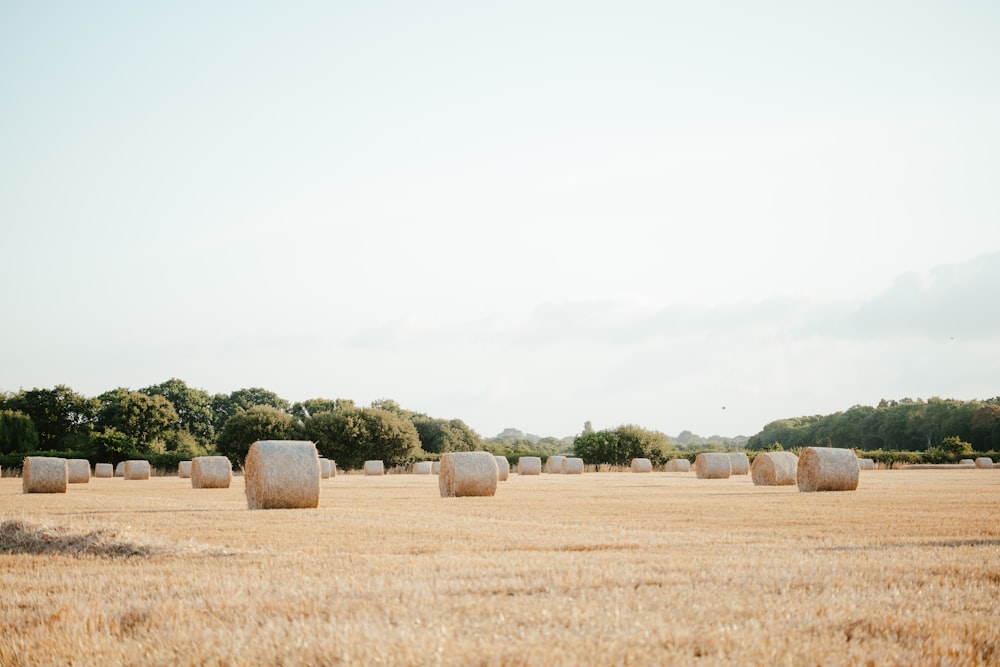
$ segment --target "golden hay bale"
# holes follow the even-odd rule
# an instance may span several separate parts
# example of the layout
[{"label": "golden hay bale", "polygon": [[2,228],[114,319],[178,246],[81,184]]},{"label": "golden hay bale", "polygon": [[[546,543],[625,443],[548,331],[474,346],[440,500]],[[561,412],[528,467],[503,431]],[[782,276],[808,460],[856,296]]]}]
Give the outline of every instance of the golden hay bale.
[{"label": "golden hay bale", "polygon": [[151,475],[151,470],[150,463],[145,460],[130,460],[124,462],[123,471],[123,475],[126,480],[148,480]]},{"label": "golden hay bale", "polygon": [[68,469],[66,459],[53,457],[45,457],[29,456],[24,459],[22,471],[22,493],[66,493],[68,484]]},{"label": "golden hay bale", "polygon": [[518,458],[517,471],[519,475],[540,475],[542,466],[540,457],[528,456],[523,456]]},{"label": "golden hay bale", "polygon": [[574,457],[568,457],[563,460],[561,470],[561,474],[582,474],[584,470],[584,462],[582,458]]},{"label": "golden hay bale", "polygon": [[321,479],[327,479],[331,477],[331,460],[321,457],[319,459]]},{"label": "golden hay bale", "polygon": [[733,475],[746,475],[750,473],[750,464],[748,456],[744,453],[740,452],[728,453],[730,460],[731,469],[730,474]]},{"label": "golden hay bale", "polygon": [[225,456],[204,456],[192,458],[191,477],[192,488],[198,489],[211,488],[229,488],[233,477],[231,460]]},{"label": "golden hay bale", "polygon": [[510,465],[508,460],[505,456],[495,456],[498,467],[498,481],[508,481],[510,470]]},{"label": "golden hay bale", "polygon": [[109,463],[96,463],[94,469],[94,477],[99,478],[112,478],[114,475],[114,466]]},{"label": "golden hay bale", "polygon": [[860,470],[875,470],[875,463],[873,459],[869,458],[858,458],[858,464]]},{"label": "golden hay bale", "polygon": [[959,465],[970,467],[974,467],[976,462],[972,459],[962,459],[959,461]]},{"label": "golden hay bale", "polygon": [[331,478],[335,478],[337,475],[337,466],[335,461],[331,460],[330,459],[331,475],[330,473]]},{"label": "golden hay bale", "polygon": [[434,461],[432,464],[432,474],[436,475],[440,473],[440,461]]},{"label": "golden hay bale", "polygon": [[859,481],[859,467],[855,453],[849,449],[820,447],[806,447],[800,454],[797,469],[797,479],[798,487],[801,492],[834,491],[852,491],[856,489]]},{"label": "golden hay bale", "polygon": [[91,475],[90,465],[88,459],[67,459],[68,483],[89,483]]},{"label": "golden hay bale", "polygon": [[545,472],[551,474],[561,474],[562,464],[566,457],[558,455],[552,455],[547,458],[545,464]]},{"label": "golden hay bale", "polygon": [[689,460],[680,458],[676,458],[668,461],[666,465],[666,472],[689,472],[691,469],[691,464]]},{"label": "golden hay bale", "polygon": [[382,460],[371,460],[365,462],[363,467],[364,475],[369,476],[380,476],[384,475],[384,465]]},{"label": "golden hay bale", "polygon": [[633,458],[630,463],[630,468],[632,473],[647,473],[652,471],[652,464],[649,458]]},{"label": "golden hay bale", "polygon": [[421,461],[419,462],[415,462],[412,467],[412,474],[419,475],[431,475],[432,466],[430,461]]},{"label": "golden hay bale", "polygon": [[115,466],[114,477],[124,477],[124,468],[125,462],[121,461]]},{"label": "golden hay bale", "polygon": [[439,489],[441,497],[490,496],[495,495],[498,483],[498,466],[495,456],[487,452],[450,452],[441,455],[441,469],[439,477]]},{"label": "golden hay bale", "polygon": [[694,465],[695,472],[698,479],[728,479],[731,474],[731,460],[727,453],[702,453],[697,455]]},{"label": "golden hay bale", "polygon": [[192,461],[188,460],[178,462],[178,478],[190,478],[192,471]]},{"label": "golden hay bale", "polygon": [[257,441],[250,446],[244,465],[245,490],[249,509],[318,508],[320,493],[320,471],[319,458],[314,444],[310,441]]},{"label": "golden hay bale", "polygon": [[974,460],[974,464],[976,468],[989,469],[993,468],[994,464],[990,457],[979,457]]},{"label": "golden hay bale", "polygon": [[761,486],[771,486],[794,485],[797,480],[797,473],[798,457],[792,452],[779,451],[777,452],[762,452],[757,454],[751,467],[751,475],[754,485]]}]

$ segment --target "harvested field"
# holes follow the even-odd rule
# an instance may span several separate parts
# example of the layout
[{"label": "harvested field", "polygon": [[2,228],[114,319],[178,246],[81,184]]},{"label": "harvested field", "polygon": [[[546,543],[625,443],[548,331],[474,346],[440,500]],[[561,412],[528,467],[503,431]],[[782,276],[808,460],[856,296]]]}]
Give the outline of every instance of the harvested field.
[{"label": "harvested field", "polygon": [[206,494],[179,477],[155,477],[142,484],[98,477],[63,494],[22,494],[19,478],[0,482],[0,665],[110,664],[677,665],[929,664],[986,665],[1000,663],[1000,523],[1000,473],[974,469],[870,471],[854,493],[799,493],[795,487],[755,487],[748,475],[713,481],[678,473],[512,476],[492,497],[441,499],[435,477],[414,475],[342,476],[323,484],[318,509],[248,511],[241,476],[229,488]]}]

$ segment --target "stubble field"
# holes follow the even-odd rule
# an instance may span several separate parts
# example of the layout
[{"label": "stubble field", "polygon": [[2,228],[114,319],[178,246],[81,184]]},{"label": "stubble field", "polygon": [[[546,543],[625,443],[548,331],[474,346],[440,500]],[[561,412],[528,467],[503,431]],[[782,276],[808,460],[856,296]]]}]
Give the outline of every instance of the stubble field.
[{"label": "stubble field", "polygon": [[748,476],[700,481],[691,473],[511,476],[492,498],[439,498],[436,476],[341,476],[323,481],[319,509],[247,511],[241,477],[228,489],[191,489],[190,480],[157,476],[147,482],[97,478],[57,495],[22,495],[20,479],[0,478],[0,662],[4,665],[931,665],[1000,665],[1000,471],[953,469],[863,472],[857,492],[800,494],[795,487],[755,488]]}]

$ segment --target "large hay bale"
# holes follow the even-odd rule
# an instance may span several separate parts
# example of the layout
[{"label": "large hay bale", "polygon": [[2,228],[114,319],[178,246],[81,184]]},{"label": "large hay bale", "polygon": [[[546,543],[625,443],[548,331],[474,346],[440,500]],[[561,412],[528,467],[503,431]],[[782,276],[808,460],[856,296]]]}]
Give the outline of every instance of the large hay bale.
[{"label": "large hay bale", "polygon": [[859,481],[859,467],[855,453],[850,449],[818,447],[806,447],[800,454],[797,469],[797,479],[798,487],[801,492],[836,491],[852,491],[856,489]]},{"label": "large hay bale", "polygon": [[498,481],[508,481],[510,470],[510,465],[508,460],[505,456],[495,456],[498,467]]},{"label": "large hay bale", "polygon": [[178,462],[178,478],[190,478],[192,469],[192,461],[188,460]]},{"label": "large hay bale", "polygon": [[115,466],[114,477],[124,477],[124,468],[125,462],[121,461]]},{"label": "large hay bale", "polygon": [[432,470],[432,465],[430,461],[421,461],[419,462],[415,462],[412,467],[412,474],[419,475],[430,475]]},{"label": "large hay bale", "polygon": [[875,463],[873,459],[869,458],[858,458],[858,464],[860,470],[875,470]]},{"label": "large hay bale", "polygon": [[231,460],[225,456],[204,456],[192,458],[191,477],[192,488],[198,489],[213,488],[229,488],[233,477]]},{"label": "large hay bale", "polygon": [[563,460],[561,470],[561,474],[582,474],[584,470],[584,462],[582,458],[574,457],[568,457]]},{"label": "large hay bale", "polygon": [[777,452],[761,452],[756,455],[751,467],[751,475],[754,485],[761,486],[771,486],[794,485],[797,480],[797,473],[798,457],[792,452],[779,451]]},{"label": "large hay bale", "polygon": [[750,462],[748,456],[742,452],[735,452],[729,454],[731,468],[730,475],[748,475],[750,472]]},{"label": "large hay bale", "polygon": [[89,483],[91,475],[91,469],[88,459],[67,459],[68,483]]},{"label": "large hay bale", "polygon": [[494,496],[498,483],[498,466],[495,456],[487,452],[450,452],[441,455],[441,469],[439,477],[439,489],[441,497],[488,496]]},{"label": "large hay bale", "polygon": [[124,462],[123,471],[123,475],[126,480],[148,480],[151,475],[151,470],[150,463],[145,460],[129,460]]},{"label": "large hay bale", "polygon": [[633,458],[630,462],[630,470],[634,473],[647,473],[652,471],[652,464],[649,458]]},{"label": "large hay bale", "polygon": [[321,479],[329,479],[331,476],[331,460],[321,457],[319,459]]},{"label": "large hay bale", "polygon": [[114,475],[114,466],[109,463],[96,463],[94,469],[94,477],[99,478],[112,478]]},{"label": "large hay bale", "polygon": [[540,457],[528,456],[523,456],[518,458],[517,471],[519,475],[540,475],[542,466]]},{"label": "large hay bale", "polygon": [[667,472],[689,472],[691,468],[691,464],[689,460],[680,458],[676,458],[668,461],[665,468]]},{"label": "large hay bale", "polygon": [[371,460],[369,461],[365,461],[363,468],[364,475],[369,476],[380,476],[384,475],[384,465],[382,460]]},{"label": "large hay bale", "polygon": [[318,508],[320,493],[320,471],[319,458],[314,444],[310,441],[257,441],[250,446],[244,465],[245,486],[248,508],[252,510],[261,509]]},{"label": "large hay bale", "polygon": [[988,469],[992,469],[994,465],[993,460],[989,457],[979,457],[974,460],[974,464],[976,468]]},{"label": "large hay bale", "polygon": [[66,493],[68,485],[68,470],[66,458],[30,456],[24,459],[22,471],[22,493]]},{"label": "large hay bale", "polygon": [[697,455],[694,465],[695,472],[698,479],[728,479],[731,474],[731,459],[726,453],[702,453]]},{"label": "large hay bale", "polygon": [[562,464],[566,457],[558,455],[552,455],[547,458],[545,464],[545,472],[551,474],[561,474],[562,468]]}]

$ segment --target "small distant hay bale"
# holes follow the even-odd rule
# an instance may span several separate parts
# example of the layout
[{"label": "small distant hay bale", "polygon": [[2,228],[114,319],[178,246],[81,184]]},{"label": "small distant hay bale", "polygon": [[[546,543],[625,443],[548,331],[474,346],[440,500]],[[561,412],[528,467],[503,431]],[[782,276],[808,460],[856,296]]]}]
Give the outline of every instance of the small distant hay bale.
[{"label": "small distant hay bale", "polygon": [[335,461],[334,460],[330,460],[330,468],[331,466],[330,474],[331,478],[335,478],[337,475],[337,466]]},{"label": "small distant hay bale", "polygon": [[68,470],[66,458],[30,456],[24,459],[22,471],[22,490],[24,494],[35,493],[66,493],[68,485]]},{"label": "small distant hay bale", "polygon": [[331,460],[321,457],[319,459],[321,479],[327,479],[331,477]]},{"label": "small distant hay bale", "polygon": [[419,462],[415,462],[412,467],[412,474],[419,475],[430,475],[432,470],[432,466],[430,461],[421,461]]},{"label": "small distant hay bale", "polygon": [[384,475],[384,465],[382,460],[371,460],[365,462],[363,468],[364,475],[369,476],[380,476]]},{"label": "small distant hay bale", "polygon": [[114,466],[109,463],[96,463],[94,470],[94,478],[112,478],[114,475]]},{"label": "small distant hay bale", "polygon": [[800,454],[797,469],[797,481],[800,492],[838,491],[852,491],[857,489],[859,478],[859,468],[856,454],[851,449],[807,447]]},{"label": "small distant hay bale", "polygon": [[858,458],[858,464],[860,470],[875,470],[875,463],[873,459],[869,458]]},{"label": "small distant hay bale", "polygon": [[750,464],[748,456],[742,452],[735,452],[733,453],[728,453],[730,460],[731,470],[730,475],[748,475],[750,472]]},{"label": "small distant hay bale", "polygon": [[145,460],[129,460],[124,462],[123,471],[123,475],[126,480],[148,480],[151,475],[151,470],[150,463]]},{"label": "small distant hay bale", "polygon": [[761,486],[772,486],[795,485],[797,481],[797,475],[798,457],[792,452],[779,451],[777,452],[761,452],[756,455],[751,467],[751,475],[754,485]]},{"label": "small distant hay bale", "polygon": [[124,477],[124,468],[125,462],[121,461],[115,466],[114,477]]},{"label": "small distant hay bale", "polygon": [[256,441],[250,447],[244,465],[245,490],[249,509],[286,509],[318,507],[320,494],[320,470],[319,457],[314,444],[310,441],[272,441]]},{"label": "small distant hay bale", "polygon": [[528,456],[523,456],[518,458],[517,471],[519,475],[540,475],[542,466],[540,457]]},{"label": "small distant hay bale", "polygon": [[498,467],[498,481],[508,481],[510,470],[510,465],[508,460],[505,456],[495,456]]},{"label": "small distant hay bale", "polygon": [[665,468],[667,472],[690,472],[691,464],[689,460],[680,458],[676,458],[668,461]]},{"label": "small distant hay bale", "polygon": [[975,461],[972,459],[961,459],[959,463],[959,465],[965,466],[968,467],[975,467]]},{"label": "small distant hay bale", "polygon": [[697,455],[694,465],[695,472],[698,479],[728,479],[731,474],[731,459],[727,453],[702,453]]},{"label": "small distant hay bale", "polygon": [[630,463],[630,470],[634,473],[647,473],[652,471],[652,464],[649,458],[633,458]]},{"label": "small distant hay bale", "polygon": [[574,457],[568,457],[563,460],[561,470],[561,474],[582,474],[584,470],[584,462],[582,458]]},{"label": "small distant hay bale", "polygon": [[498,485],[498,466],[495,456],[487,452],[450,452],[442,455],[439,479],[439,489],[441,497],[490,496],[494,496]]},{"label": "small distant hay bale", "polygon": [[974,460],[974,464],[976,468],[987,469],[993,468],[994,464],[990,457],[979,457]]},{"label": "small distant hay bale", "polygon": [[68,483],[89,483],[91,475],[90,465],[88,459],[67,459]]},{"label": "small distant hay bale", "polygon": [[192,473],[192,461],[188,460],[184,461],[180,461],[178,464],[178,478],[190,478]]},{"label": "small distant hay bale", "polygon": [[545,465],[545,472],[551,474],[561,474],[562,468],[562,464],[566,457],[558,455],[548,456]]},{"label": "small distant hay bale", "polygon": [[434,461],[432,464],[432,474],[436,475],[440,473],[440,461]]},{"label": "small distant hay bale", "polygon": [[231,460],[225,456],[204,456],[192,458],[191,477],[192,488],[198,489],[215,488],[229,488],[233,477]]}]

